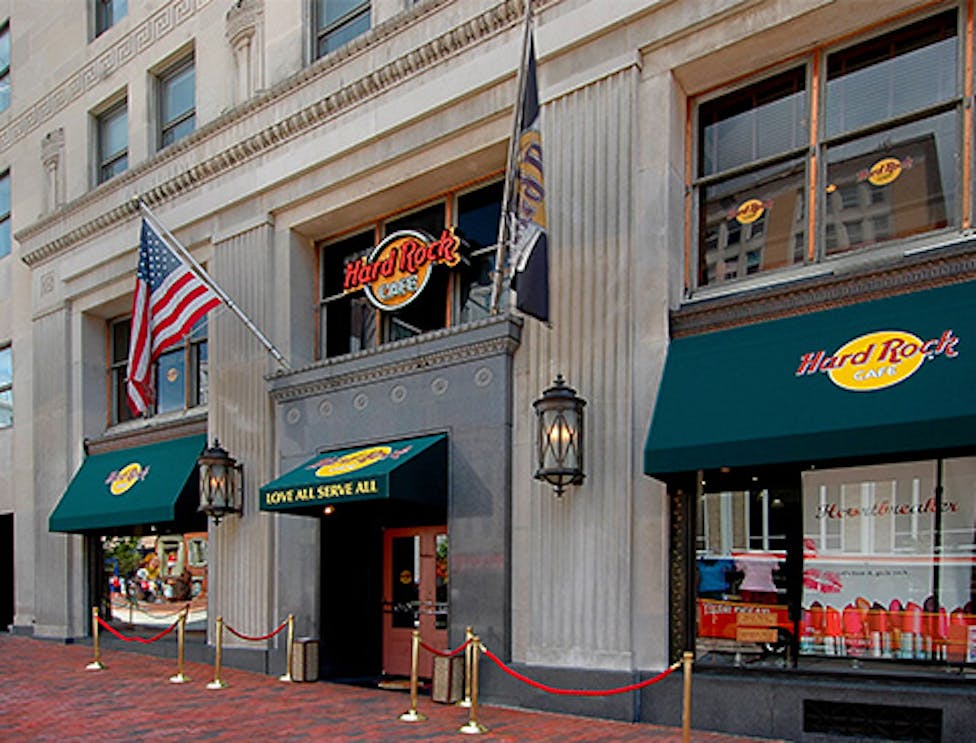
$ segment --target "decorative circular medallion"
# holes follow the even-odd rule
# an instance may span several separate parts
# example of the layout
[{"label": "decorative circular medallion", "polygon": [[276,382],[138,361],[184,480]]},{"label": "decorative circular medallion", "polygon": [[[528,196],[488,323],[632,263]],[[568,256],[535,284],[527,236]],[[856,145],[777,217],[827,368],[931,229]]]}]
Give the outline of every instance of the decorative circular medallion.
[{"label": "decorative circular medallion", "polygon": [[488,367],[481,367],[475,372],[474,379],[474,383],[479,387],[485,387],[491,384],[493,380],[493,372]]}]

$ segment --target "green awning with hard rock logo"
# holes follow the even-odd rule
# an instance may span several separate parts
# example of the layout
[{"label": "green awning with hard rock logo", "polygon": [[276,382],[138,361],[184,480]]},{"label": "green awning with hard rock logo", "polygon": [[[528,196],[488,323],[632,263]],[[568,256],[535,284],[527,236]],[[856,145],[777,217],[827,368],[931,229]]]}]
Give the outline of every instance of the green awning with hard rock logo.
[{"label": "green awning with hard rock logo", "polygon": [[53,532],[104,533],[122,527],[169,524],[192,516],[198,507],[196,472],[196,463],[206,444],[206,435],[196,435],[88,456],[75,475],[49,519],[49,530]]},{"label": "green awning with hard rock logo", "polygon": [[901,456],[976,446],[976,282],[965,282],[803,315],[675,339],[669,349],[644,452],[644,473],[664,479],[670,474],[720,468],[795,463],[807,464],[850,458]]},{"label": "green awning with hard rock logo", "polygon": [[429,503],[443,497],[446,487],[447,442],[443,433],[321,453],[260,488],[260,509],[270,511],[291,510],[362,501],[390,499]]}]

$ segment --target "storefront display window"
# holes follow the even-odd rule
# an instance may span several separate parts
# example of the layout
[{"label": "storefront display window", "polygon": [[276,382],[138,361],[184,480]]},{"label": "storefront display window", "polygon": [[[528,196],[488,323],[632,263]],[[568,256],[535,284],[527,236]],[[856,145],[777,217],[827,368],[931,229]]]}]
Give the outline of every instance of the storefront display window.
[{"label": "storefront display window", "polygon": [[795,492],[758,486],[749,490],[704,492],[699,496],[697,514],[695,579],[697,624],[696,653],[704,661],[766,662],[783,663],[794,631],[790,607],[796,587],[789,586],[787,563],[796,504]]},{"label": "storefront display window", "polygon": [[206,626],[208,602],[207,532],[191,532],[184,534],[168,534],[156,536],[104,536],[99,539],[104,560],[104,568],[107,584],[104,588],[101,616],[110,622],[128,627],[138,626],[156,629],[168,627],[183,608],[188,608],[187,626],[195,630]]},{"label": "storefront display window", "polygon": [[759,488],[737,491],[701,492],[696,500],[695,563],[696,652],[701,662],[795,666],[881,663],[976,664],[976,458],[957,458],[833,469],[807,469],[800,474],[797,488]]},{"label": "storefront display window", "polygon": [[801,639],[801,654],[862,658],[963,662],[976,650],[969,645],[968,626],[976,626],[972,602],[974,570],[976,459],[956,459],[803,473],[804,564]]},{"label": "storefront display window", "polygon": [[[320,249],[320,354],[326,358],[340,356],[429,332],[474,321],[488,316],[494,255],[501,207],[502,184],[498,182],[452,193],[419,209],[408,212],[323,244]],[[445,256],[429,267],[429,274],[414,284],[422,287],[405,303],[380,307],[368,299],[363,288],[365,271],[353,270],[358,263],[383,260],[374,256],[377,246],[407,231],[418,239],[436,246],[457,238],[457,261]],[[396,295],[398,288],[389,283],[384,293],[392,297]],[[407,284],[413,277],[404,274]],[[402,275],[396,272],[393,281]]]},{"label": "storefront display window", "polygon": [[[962,219],[959,191],[962,112],[957,11],[950,10],[839,49],[817,51],[802,65],[705,101],[698,106],[698,165],[694,184],[698,197],[697,286],[709,286],[735,280],[764,271],[811,262],[895,240],[958,226]],[[810,85],[824,90],[818,110],[809,111],[807,90]]]}]

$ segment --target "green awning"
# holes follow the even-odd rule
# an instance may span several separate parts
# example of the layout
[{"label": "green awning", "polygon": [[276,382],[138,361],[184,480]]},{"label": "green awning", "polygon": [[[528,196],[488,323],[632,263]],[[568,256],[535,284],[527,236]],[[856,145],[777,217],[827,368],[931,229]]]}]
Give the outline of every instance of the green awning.
[{"label": "green awning", "polygon": [[386,499],[406,500],[422,503],[437,502],[446,492],[447,452],[446,435],[438,434],[322,453],[262,487],[260,505],[261,510],[291,510],[331,504]]},{"label": "green awning", "polygon": [[195,435],[177,439],[88,456],[75,475],[49,519],[49,530],[53,532],[95,532],[130,526],[171,523],[195,511],[197,486],[195,477],[196,462],[206,443],[206,435]]},{"label": "green awning", "polygon": [[976,282],[967,282],[789,318],[676,339],[669,349],[644,452],[644,472],[656,476],[705,469],[765,464],[804,463],[853,457],[894,455],[976,445]]}]

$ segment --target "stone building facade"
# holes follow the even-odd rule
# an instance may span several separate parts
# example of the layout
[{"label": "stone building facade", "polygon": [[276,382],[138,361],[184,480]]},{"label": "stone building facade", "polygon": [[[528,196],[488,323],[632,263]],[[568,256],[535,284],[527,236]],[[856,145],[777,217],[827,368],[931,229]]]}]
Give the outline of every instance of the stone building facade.
[{"label": "stone building facade", "polygon": [[[301,634],[320,637],[324,678],[372,677],[394,667],[386,654],[396,629],[422,622],[453,648],[472,625],[490,649],[531,677],[567,688],[611,688],[656,675],[686,649],[697,652],[695,726],[798,739],[857,733],[856,719],[896,720],[955,741],[973,724],[971,606],[960,576],[973,565],[973,538],[951,520],[973,518],[971,396],[952,375],[897,404],[904,417],[886,417],[880,390],[808,406],[759,375],[768,348],[839,327],[851,337],[822,336],[824,358],[861,333],[903,330],[944,353],[890,389],[909,390],[941,363],[955,373],[966,361],[965,312],[973,295],[972,7],[962,2],[539,0],[533,2],[550,243],[551,327],[509,309],[491,315],[486,299],[511,128],[525,7],[521,0],[237,0],[59,3],[70,17],[9,0],[0,3],[9,50],[6,111],[0,111],[0,172],[8,174],[10,253],[0,256],[0,391],[13,405],[0,434],[0,544],[14,571],[0,585],[9,600],[11,631],[59,639],[91,636],[91,607],[104,600],[106,538],[206,531],[208,612],[197,645],[211,653],[218,614],[246,634],[261,634],[293,613]],[[51,530],[51,515],[98,457],[202,435],[219,440],[244,467],[243,515],[214,524],[195,518]],[[160,367],[158,411],[134,420],[119,393],[139,242],[140,198],[289,360],[284,369],[229,310],[219,309]],[[350,452],[404,449],[430,439],[437,453],[416,457],[431,474],[370,502],[269,509],[261,488],[319,458],[326,467]],[[342,268],[400,229],[436,236],[451,226],[464,238],[460,265],[434,267],[423,298],[399,311],[379,310],[341,288]],[[536,479],[534,401],[559,373],[586,399],[585,480],[558,498]],[[815,532],[814,488],[851,514],[846,471],[866,513],[886,481],[939,489],[938,522],[891,527],[898,550],[873,530]],[[490,701],[673,724],[681,718],[679,682],[596,700],[546,696],[487,666],[482,695]],[[228,639],[227,661],[280,674],[285,650],[280,639],[254,645]],[[860,620],[808,585],[827,566],[867,603]],[[846,573],[855,557],[912,575],[868,592]],[[890,637],[910,604],[918,606],[920,648],[893,657]],[[399,607],[396,580],[418,585],[429,559],[442,566],[436,581]],[[743,580],[758,560],[772,560],[776,581],[764,597]],[[705,559],[738,561],[711,592],[700,584]],[[171,486],[175,511],[196,489],[192,477]],[[866,399],[865,426],[836,423]],[[820,345],[789,352],[785,379],[801,377],[793,364]],[[932,328],[908,329],[909,318],[934,314]],[[408,539],[406,569],[397,562],[397,538]],[[903,506],[925,519],[925,496]],[[838,613],[839,629],[821,620],[828,608]],[[870,609],[884,600],[885,630]],[[716,606],[733,619],[712,628]]]}]

